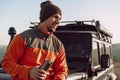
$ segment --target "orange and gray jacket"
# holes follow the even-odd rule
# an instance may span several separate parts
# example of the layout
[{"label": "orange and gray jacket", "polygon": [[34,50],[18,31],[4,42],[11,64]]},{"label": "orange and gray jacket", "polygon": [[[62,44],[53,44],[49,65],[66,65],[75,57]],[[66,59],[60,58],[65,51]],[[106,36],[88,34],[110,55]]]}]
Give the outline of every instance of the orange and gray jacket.
[{"label": "orange and gray jacket", "polygon": [[67,73],[68,69],[66,61],[65,51],[63,45],[57,38],[54,34],[45,34],[37,28],[35,28],[27,30],[20,34],[16,35],[10,44],[7,49],[4,57],[2,61],[2,66],[7,73],[10,74],[13,79],[14,80],[30,80],[28,76],[29,69],[35,66],[41,66],[43,64],[44,60],[49,60],[53,62],[52,66],[50,67],[48,71],[50,74],[47,78],[46,80],[65,80],[67,77]]}]

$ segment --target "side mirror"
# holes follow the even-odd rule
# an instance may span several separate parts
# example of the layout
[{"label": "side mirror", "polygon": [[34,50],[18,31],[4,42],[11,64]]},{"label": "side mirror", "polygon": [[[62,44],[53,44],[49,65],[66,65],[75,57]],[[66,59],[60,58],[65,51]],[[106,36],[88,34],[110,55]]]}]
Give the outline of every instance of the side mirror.
[{"label": "side mirror", "polygon": [[110,65],[110,56],[108,54],[104,54],[102,55],[101,56],[101,68],[108,68]]}]

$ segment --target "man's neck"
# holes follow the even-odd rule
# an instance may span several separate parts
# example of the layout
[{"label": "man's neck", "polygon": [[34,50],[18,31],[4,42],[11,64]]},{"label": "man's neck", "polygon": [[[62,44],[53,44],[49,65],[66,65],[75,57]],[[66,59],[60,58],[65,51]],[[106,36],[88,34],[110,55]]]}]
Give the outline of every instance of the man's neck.
[{"label": "man's neck", "polygon": [[48,34],[52,34],[52,32],[48,32],[48,31],[45,25],[43,24],[45,23],[40,23],[38,26],[38,27],[43,33]]}]

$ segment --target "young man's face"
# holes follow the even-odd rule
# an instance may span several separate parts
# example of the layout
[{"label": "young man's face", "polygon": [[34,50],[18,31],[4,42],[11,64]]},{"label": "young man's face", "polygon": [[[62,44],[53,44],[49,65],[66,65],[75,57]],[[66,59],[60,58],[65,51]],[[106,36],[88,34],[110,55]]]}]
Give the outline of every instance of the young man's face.
[{"label": "young man's face", "polygon": [[48,32],[55,32],[57,27],[58,27],[59,23],[61,19],[61,15],[57,14],[54,14],[54,15],[50,17],[45,21],[46,25],[46,28]]}]

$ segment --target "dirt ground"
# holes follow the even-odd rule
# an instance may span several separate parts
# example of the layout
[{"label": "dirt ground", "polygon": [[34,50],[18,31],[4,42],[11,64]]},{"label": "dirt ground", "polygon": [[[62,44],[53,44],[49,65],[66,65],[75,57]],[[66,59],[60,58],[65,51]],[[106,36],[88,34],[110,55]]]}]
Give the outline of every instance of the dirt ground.
[{"label": "dirt ground", "polygon": [[117,80],[120,80],[120,62],[114,62],[114,71],[117,76]]}]

